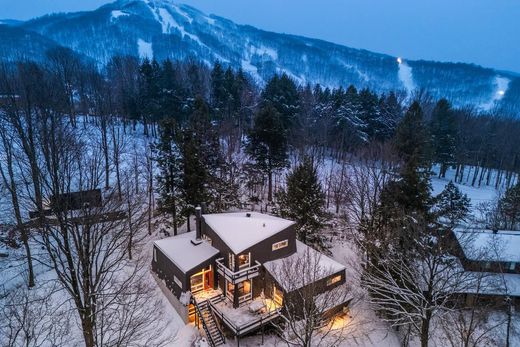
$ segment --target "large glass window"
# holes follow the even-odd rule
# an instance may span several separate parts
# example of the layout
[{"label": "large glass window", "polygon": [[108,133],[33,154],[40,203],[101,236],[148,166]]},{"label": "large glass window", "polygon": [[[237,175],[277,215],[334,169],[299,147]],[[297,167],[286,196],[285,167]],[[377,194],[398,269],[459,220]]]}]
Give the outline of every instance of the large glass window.
[{"label": "large glass window", "polygon": [[201,272],[191,276],[190,280],[191,284],[191,292],[194,293],[198,292],[204,289],[204,279],[203,272]]},{"label": "large glass window", "polygon": [[246,268],[250,266],[250,253],[246,253],[244,254],[240,254],[238,257],[238,261],[239,269],[241,269]]},{"label": "large glass window", "polygon": [[283,300],[283,292],[274,285],[273,288],[273,299],[276,304],[280,306],[282,306]]},{"label": "large glass window", "polygon": [[249,300],[252,298],[252,280],[246,280],[237,284],[236,285],[238,291],[239,303],[239,304]]}]

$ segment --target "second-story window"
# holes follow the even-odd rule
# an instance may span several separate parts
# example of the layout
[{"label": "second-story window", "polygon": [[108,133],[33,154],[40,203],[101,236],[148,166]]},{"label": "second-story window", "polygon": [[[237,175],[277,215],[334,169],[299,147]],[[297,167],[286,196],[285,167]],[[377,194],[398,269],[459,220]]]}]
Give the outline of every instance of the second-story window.
[{"label": "second-story window", "polygon": [[245,254],[240,254],[238,257],[238,265],[239,269],[250,267],[250,253],[243,253]]},{"label": "second-story window", "polygon": [[327,281],[327,286],[329,286],[338,282],[341,281],[341,275],[336,275],[336,276],[328,278]]},{"label": "second-story window", "polygon": [[284,241],[277,242],[272,244],[272,251],[275,251],[279,249],[284,248],[288,246],[288,240],[282,240]]}]

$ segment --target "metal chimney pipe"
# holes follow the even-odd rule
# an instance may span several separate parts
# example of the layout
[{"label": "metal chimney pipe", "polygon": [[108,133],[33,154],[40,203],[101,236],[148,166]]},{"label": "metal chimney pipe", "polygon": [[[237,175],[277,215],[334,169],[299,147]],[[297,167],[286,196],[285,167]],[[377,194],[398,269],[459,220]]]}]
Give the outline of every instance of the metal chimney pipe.
[{"label": "metal chimney pipe", "polygon": [[197,240],[201,240],[201,236],[202,232],[201,227],[202,229],[202,208],[199,206],[195,208],[196,224],[196,238]]}]

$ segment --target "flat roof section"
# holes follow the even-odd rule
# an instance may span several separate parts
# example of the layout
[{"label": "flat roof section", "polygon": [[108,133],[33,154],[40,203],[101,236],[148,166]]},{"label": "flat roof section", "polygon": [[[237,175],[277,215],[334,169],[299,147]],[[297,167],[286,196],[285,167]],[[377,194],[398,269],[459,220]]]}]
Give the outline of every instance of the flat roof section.
[{"label": "flat roof section", "polygon": [[201,240],[196,240],[196,232],[189,232],[183,234],[154,241],[154,245],[176,265],[179,269],[185,273],[195,268],[204,262],[210,259],[219,253],[219,250],[211,246],[207,241]]}]

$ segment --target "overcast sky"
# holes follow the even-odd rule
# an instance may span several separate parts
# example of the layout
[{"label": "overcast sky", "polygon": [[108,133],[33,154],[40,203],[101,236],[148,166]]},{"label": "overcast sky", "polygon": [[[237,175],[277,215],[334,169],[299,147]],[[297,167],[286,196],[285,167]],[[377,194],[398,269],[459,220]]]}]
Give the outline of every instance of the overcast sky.
[{"label": "overcast sky", "polygon": [[[484,66],[520,72],[520,0],[293,0],[187,0],[182,2],[191,5],[207,13],[213,13],[230,19],[241,24],[249,24],[265,30],[295,34],[327,40],[357,48],[361,48],[407,58],[476,63]],[[103,0],[0,0],[0,18],[26,19],[51,12],[89,10],[108,2]]]}]

